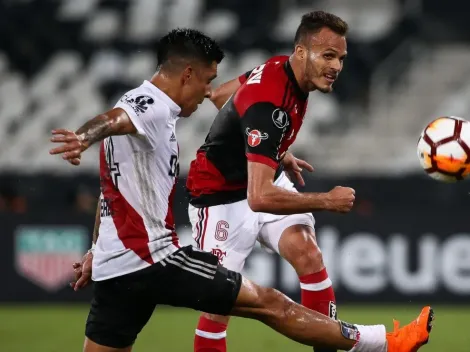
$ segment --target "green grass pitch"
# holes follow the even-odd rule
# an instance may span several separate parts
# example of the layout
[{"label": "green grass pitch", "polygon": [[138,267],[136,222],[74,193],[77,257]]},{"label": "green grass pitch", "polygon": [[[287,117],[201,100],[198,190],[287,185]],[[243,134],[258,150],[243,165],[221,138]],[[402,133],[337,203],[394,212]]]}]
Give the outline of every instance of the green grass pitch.
[{"label": "green grass pitch", "polygon": [[[82,351],[84,324],[87,313],[87,306],[40,306],[36,305],[26,306],[5,306],[0,306],[0,351],[11,352],[78,352]],[[134,352],[183,351],[192,352],[193,332],[197,321],[198,313],[193,311],[163,307],[157,309],[149,323],[140,335],[134,348]],[[278,334],[258,322],[234,317],[229,328],[228,341],[229,351],[234,352],[268,351],[273,352],[287,351],[292,352],[311,351],[311,348],[297,344]],[[429,344],[420,350],[424,352],[470,352],[470,334],[468,330],[468,321],[470,317],[470,307],[457,307],[435,306],[436,319],[434,323],[434,330]],[[338,306],[339,318],[351,322],[365,324],[385,323],[389,330],[392,326],[392,317],[407,322],[416,316],[420,310],[420,306],[372,306]]]}]

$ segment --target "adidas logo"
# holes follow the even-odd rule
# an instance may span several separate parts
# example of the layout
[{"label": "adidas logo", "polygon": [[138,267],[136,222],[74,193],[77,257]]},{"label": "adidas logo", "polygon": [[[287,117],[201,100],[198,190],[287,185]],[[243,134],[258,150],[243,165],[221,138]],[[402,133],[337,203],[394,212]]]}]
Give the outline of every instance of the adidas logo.
[{"label": "adidas logo", "polygon": [[170,138],[170,142],[176,142],[176,137],[174,132],[173,131]]}]

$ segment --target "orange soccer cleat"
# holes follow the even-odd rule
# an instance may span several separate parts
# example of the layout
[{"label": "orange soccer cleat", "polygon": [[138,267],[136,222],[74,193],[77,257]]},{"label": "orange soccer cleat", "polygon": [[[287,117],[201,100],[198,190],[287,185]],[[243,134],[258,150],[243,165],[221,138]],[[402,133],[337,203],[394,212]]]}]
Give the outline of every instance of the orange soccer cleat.
[{"label": "orange soccer cleat", "polygon": [[394,319],[394,328],[393,332],[387,333],[386,337],[388,345],[387,352],[416,352],[421,347],[427,343],[429,338],[429,334],[432,328],[432,322],[434,319],[434,313],[431,307],[428,306],[423,308],[418,318],[407,325],[399,328],[399,322]]}]

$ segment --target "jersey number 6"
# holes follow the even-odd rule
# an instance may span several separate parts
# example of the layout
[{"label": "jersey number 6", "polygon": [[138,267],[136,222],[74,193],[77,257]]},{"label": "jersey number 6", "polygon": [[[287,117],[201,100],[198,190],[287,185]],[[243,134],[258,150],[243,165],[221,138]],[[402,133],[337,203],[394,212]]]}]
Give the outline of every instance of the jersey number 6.
[{"label": "jersey number 6", "polygon": [[216,227],[215,235],[215,239],[219,241],[223,241],[227,240],[228,236],[228,232],[227,229],[229,228],[229,224],[226,221],[222,220],[217,222]]}]

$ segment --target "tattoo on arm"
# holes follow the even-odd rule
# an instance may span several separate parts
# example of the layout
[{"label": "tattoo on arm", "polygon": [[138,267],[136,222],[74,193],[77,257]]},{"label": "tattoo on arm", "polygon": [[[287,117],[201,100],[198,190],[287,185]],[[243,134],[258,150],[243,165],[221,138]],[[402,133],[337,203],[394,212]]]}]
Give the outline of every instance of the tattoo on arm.
[{"label": "tattoo on arm", "polygon": [[99,115],[87,122],[76,131],[77,136],[82,136],[84,145],[88,148],[92,144],[105,138],[112,135],[113,129],[113,121],[106,116],[108,115]]},{"label": "tattoo on arm", "polygon": [[85,123],[85,124],[76,131],[76,135],[81,137],[83,145],[87,148],[94,143],[110,136],[132,134],[138,132],[127,114],[123,109],[115,108],[103,114],[99,115]]}]

